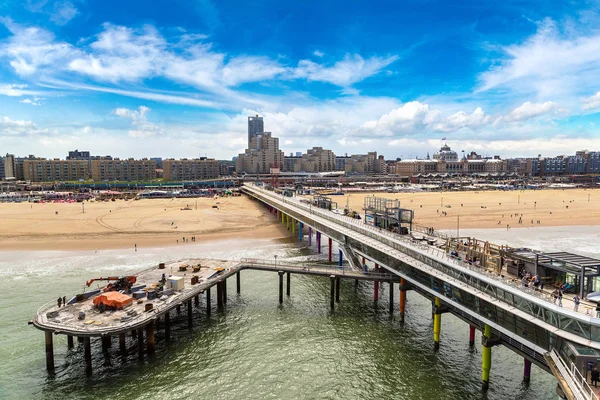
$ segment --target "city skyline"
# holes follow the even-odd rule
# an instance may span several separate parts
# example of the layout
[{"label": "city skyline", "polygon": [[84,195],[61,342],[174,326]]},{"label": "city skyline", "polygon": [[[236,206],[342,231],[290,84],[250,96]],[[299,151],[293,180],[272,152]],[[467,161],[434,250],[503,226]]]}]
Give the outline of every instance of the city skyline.
[{"label": "city skyline", "polygon": [[268,2],[252,5],[253,23],[246,21],[249,8],[235,1],[213,2],[207,0],[174,5],[167,2],[103,2],[29,0],[25,2],[10,0],[0,5],[0,152],[24,155],[33,154],[48,158],[63,157],[67,149],[82,148],[116,157],[211,157],[225,160],[244,152],[248,141],[247,118],[257,114],[264,118],[265,130],[280,138],[280,148],[287,154],[320,146],[339,155],[375,151],[389,159],[422,157],[437,150],[445,136],[454,148],[491,156],[516,157],[555,156],[600,148],[599,117],[600,85],[594,86],[600,61],[599,7],[591,2],[574,2],[564,5],[537,2],[488,5],[467,1],[455,6],[441,2],[370,3],[303,5]]}]

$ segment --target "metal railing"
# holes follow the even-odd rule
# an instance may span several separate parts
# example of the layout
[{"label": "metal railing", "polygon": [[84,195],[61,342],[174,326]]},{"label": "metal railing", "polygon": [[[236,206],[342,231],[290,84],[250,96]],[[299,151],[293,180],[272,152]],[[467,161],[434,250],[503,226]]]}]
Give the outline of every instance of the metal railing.
[{"label": "metal railing", "polygon": [[594,392],[574,364],[570,362],[570,367],[567,365],[553,347],[549,353],[550,357],[556,366],[559,373],[577,400],[598,400],[599,398]]}]

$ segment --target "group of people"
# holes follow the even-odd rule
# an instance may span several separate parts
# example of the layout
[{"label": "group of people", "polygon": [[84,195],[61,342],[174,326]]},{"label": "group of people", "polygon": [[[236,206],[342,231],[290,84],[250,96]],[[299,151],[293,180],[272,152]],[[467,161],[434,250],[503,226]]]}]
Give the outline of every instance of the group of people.
[{"label": "group of people", "polygon": [[60,308],[62,306],[66,306],[67,304],[66,296],[62,296],[64,297],[58,297],[57,302],[58,308]]}]

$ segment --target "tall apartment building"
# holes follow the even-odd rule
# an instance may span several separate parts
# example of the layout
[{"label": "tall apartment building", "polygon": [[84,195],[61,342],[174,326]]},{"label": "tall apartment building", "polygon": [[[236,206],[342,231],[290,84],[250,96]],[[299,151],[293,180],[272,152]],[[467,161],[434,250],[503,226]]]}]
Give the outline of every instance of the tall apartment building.
[{"label": "tall apartment building", "polygon": [[264,133],[264,127],[263,118],[257,115],[253,117],[248,117],[248,148],[251,148],[252,139],[260,134]]},{"label": "tall apartment building", "polygon": [[199,159],[182,159],[178,160],[172,159],[166,159],[162,161],[163,169],[163,178],[166,180],[174,180],[179,181],[213,179],[219,177],[219,166],[218,161],[214,159],[201,158]]},{"label": "tall apartment building", "polygon": [[[302,155],[298,156],[299,155],[293,155],[291,152],[289,156],[284,156],[284,161],[282,171],[287,172],[295,172],[296,170],[296,164],[300,165],[300,164],[302,160]],[[300,166],[297,167],[300,168]]]},{"label": "tall apartment building", "polygon": [[87,160],[62,160],[56,159],[52,160],[40,159],[28,159],[23,159],[23,166],[24,180],[28,180],[34,182],[47,182],[70,181],[76,181],[82,179],[88,179],[90,175],[89,164]]},{"label": "tall apartment building", "polygon": [[12,154],[7,154],[4,158],[4,162],[5,178],[16,178],[15,169],[15,156]]},{"label": "tall apartment building", "polygon": [[345,161],[345,173],[351,173],[366,174],[381,173],[383,168],[385,170],[385,161],[383,157],[379,159],[376,152],[369,152],[365,155],[352,155],[349,159]]},{"label": "tall apartment building", "polygon": [[6,176],[5,173],[4,157],[0,156],[0,180],[4,180]]},{"label": "tall apartment building", "polygon": [[146,159],[136,160],[132,159],[122,160],[118,159],[110,160],[104,159],[91,161],[91,176],[94,181],[139,181],[156,179],[156,165],[154,161]]},{"label": "tall apartment building", "polygon": [[345,156],[336,156],[336,161],[335,159],[336,165],[336,171],[345,171],[346,162],[350,160],[352,158],[346,154]]},{"label": "tall apartment building", "polygon": [[279,148],[279,139],[271,136],[271,132],[265,132],[252,138],[249,148],[244,153],[239,155],[236,161],[236,172],[241,173],[252,173],[263,174],[270,173],[271,168],[282,168],[284,161],[284,154]]}]

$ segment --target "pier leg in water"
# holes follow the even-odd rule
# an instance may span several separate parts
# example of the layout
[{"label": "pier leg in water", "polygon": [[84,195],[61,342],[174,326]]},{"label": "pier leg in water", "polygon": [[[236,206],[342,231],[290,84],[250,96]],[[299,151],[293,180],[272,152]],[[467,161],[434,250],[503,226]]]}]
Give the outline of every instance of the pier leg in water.
[{"label": "pier leg in water", "polygon": [[74,343],[73,336],[71,335],[67,335],[67,344],[69,349],[72,349],[74,347]]},{"label": "pier leg in water", "polygon": [[284,224],[285,222],[285,217],[284,213],[281,213],[281,223]]},{"label": "pier leg in water", "polygon": [[194,298],[194,302],[196,307],[199,307],[199,295],[196,295]]},{"label": "pier leg in water", "polygon": [[301,222],[299,222],[298,231],[298,240],[301,242],[303,238],[303,223]]},{"label": "pier leg in water", "polygon": [[[380,285],[379,281],[374,281],[374,301],[377,302],[379,298],[379,285]],[[378,264],[375,264],[374,270],[375,268],[375,273],[377,273],[379,272],[379,268]]]},{"label": "pier leg in water", "polygon": [[328,251],[328,261],[331,262],[332,262],[332,240],[330,237],[328,240],[328,246],[329,244]]},{"label": "pier leg in water", "polygon": [[286,285],[287,283],[286,290],[286,294],[289,298],[290,294],[291,288],[291,273],[289,272],[287,272],[286,278],[287,280]]},{"label": "pier leg in water", "polygon": [[279,279],[279,304],[282,304],[283,302],[283,276],[284,272],[282,271],[278,271]]},{"label": "pier leg in water", "polygon": [[150,323],[146,325],[146,340],[147,350],[148,354],[152,354],[154,353],[155,345],[154,328],[155,324],[152,320]]},{"label": "pier leg in water", "polygon": [[331,311],[334,311],[335,305],[335,282],[336,278],[335,275],[330,275],[330,305]]},{"label": "pier leg in water", "polygon": [[528,383],[530,382],[531,372],[531,367],[532,363],[530,360],[526,359],[524,359],[524,364],[523,383],[529,384]]},{"label": "pier leg in water", "polygon": [[240,272],[242,271],[238,271],[236,274],[236,284],[237,294],[239,295],[241,292],[241,277]]},{"label": "pier leg in water", "polygon": [[211,313],[211,289],[210,287],[206,289],[206,303],[207,309],[206,311],[208,317]]},{"label": "pier leg in water", "polygon": [[222,288],[223,304],[226,305],[227,303],[227,279],[223,279],[222,284]]},{"label": "pier leg in water", "polygon": [[54,373],[55,368],[54,364],[53,343],[52,331],[45,331],[45,341],[46,361],[47,371],[52,374]]},{"label": "pier leg in water", "polygon": [[316,233],[316,237],[317,243],[318,254],[321,254],[321,233],[317,231]]},{"label": "pier leg in water", "polygon": [[188,320],[188,327],[192,327],[193,316],[192,311],[192,304],[191,300],[188,300],[186,303],[187,308]]},{"label": "pier leg in water", "polygon": [[308,242],[309,248],[312,244],[312,229],[309,225],[308,230]]},{"label": "pier leg in water", "polygon": [[489,377],[491,366],[491,346],[487,346],[486,339],[491,339],[491,326],[486,324],[483,331],[484,341],[482,348],[482,390],[487,391],[489,387]]},{"label": "pier leg in water", "polygon": [[405,315],[406,299],[406,290],[404,289],[406,284],[406,280],[402,277],[400,280],[400,292],[399,301],[400,321],[404,322]]},{"label": "pier leg in water", "polygon": [[131,331],[132,338],[135,340],[136,338],[137,340],[137,329],[136,331],[135,329]]},{"label": "pier leg in water", "polygon": [[293,218],[291,221],[292,234],[295,234],[296,224],[296,222]]},{"label": "pier leg in water", "polygon": [[101,337],[102,345],[102,351],[104,352],[108,352],[108,349],[111,348],[111,336],[109,335],[104,335]]},{"label": "pier leg in water", "polygon": [[138,355],[140,359],[143,359],[144,355],[144,337],[143,328],[139,328],[137,331],[138,345]]},{"label": "pier leg in water", "polygon": [[223,291],[222,282],[220,281],[218,282],[217,283],[217,303],[218,309],[222,309],[223,307]]},{"label": "pier leg in water", "polygon": [[78,343],[84,343],[84,337],[78,336],[77,339]]},{"label": "pier leg in water", "polygon": [[181,305],[178,304],[176,307],[177,316],[178,315],[180,315],[181,309]]},{"label": "pier leg in water", "polygon": [[337,276],[335,284],[336,298],[336,302],[339,302],[340,300],[340,278],[338,277]]},{"label": "pier leg in water", "polygon": [[339,255],[338,266],[341,267],[343,266],[343,253],[341,249],[339,249]]},{"label": "pier leg in water", "polygon": [[433,326],[434,346],[434,350],[438,350],[439,348],[440,337],[441,327],[441,314],[437,311],[437,307],[441,307],[441,301],[439,297],[436,297],[434,301],[435,308],[434,311]]},{"label": "pier leg in water", "polygon": [[90,375],[92,371],[92,367],[91,346],[90,339],[89,337],[85,337],[83,338],[84,352],[84,356],[86,367],[86,375]]},{"label": "pier leg in water", "polygon": [[474,346],[475,340],[475,327],[471,325],[469,327],[469,346],[472,347]]},{"label": "pier leg in water", "polygon": [[119,345],[121,353],[125,353],[126,351],[126,337],[125,333],[120,333],[119,336]]},{"label": "pier leg in water", "polygon": [[393,316],[394,312],[394,285],[393,281],[390,281],[389,284],[389,310],[390,316]]},{"label": "pier leg in water", "polygon": [[166,341],[170,340],[170,311],[167,311],[164,315],[165,336]]}]

